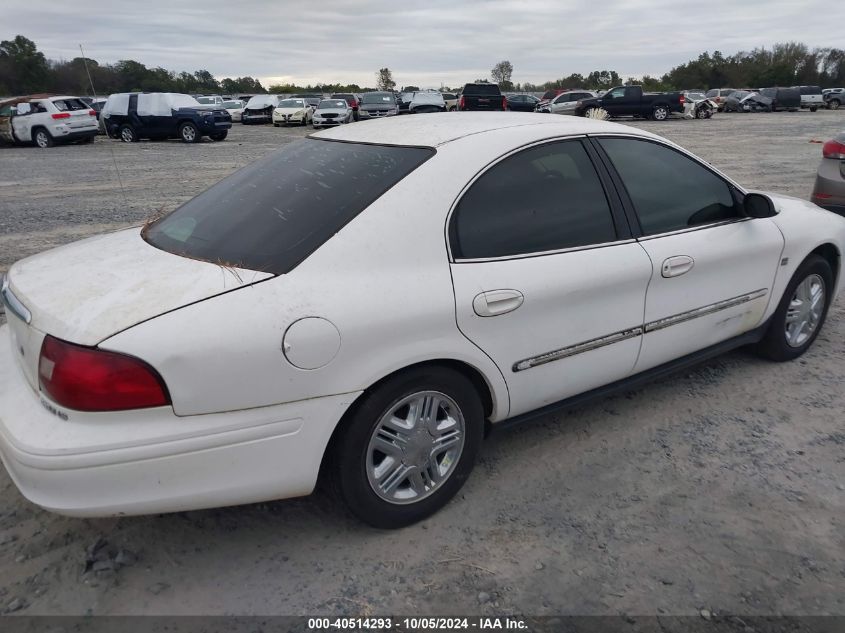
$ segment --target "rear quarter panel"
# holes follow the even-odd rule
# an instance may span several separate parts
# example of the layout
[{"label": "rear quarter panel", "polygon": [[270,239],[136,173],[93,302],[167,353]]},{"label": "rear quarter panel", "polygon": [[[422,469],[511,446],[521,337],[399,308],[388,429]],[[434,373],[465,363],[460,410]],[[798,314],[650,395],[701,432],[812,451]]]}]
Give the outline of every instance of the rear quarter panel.
[{"label": "rear quarter panel", "polygon": [[[445,237],[445,223],[449,209],[467,181],[488,161],[488,157],[513,146],[511,140],[476,137],[474,142],[452,142],[371,205],[293,271],[238,291],[191,305],[140,324],[103,342],[101,347],[142,357],[161,373],[170,390],[177,415],[185,415],[243,409],[363,390],[387,375],[410,365],[435,359],[451,359],[464,362],[483,374],[493,398],[493,422],[506,417],[509,409],[507,386],[497,366],[456,328],[454,297]],[[285,332],[298,319],[317,316],[331,321],[340,333],[340,350],[331,362],[316,370],[299,370],[287,361],[282,349]]]}]

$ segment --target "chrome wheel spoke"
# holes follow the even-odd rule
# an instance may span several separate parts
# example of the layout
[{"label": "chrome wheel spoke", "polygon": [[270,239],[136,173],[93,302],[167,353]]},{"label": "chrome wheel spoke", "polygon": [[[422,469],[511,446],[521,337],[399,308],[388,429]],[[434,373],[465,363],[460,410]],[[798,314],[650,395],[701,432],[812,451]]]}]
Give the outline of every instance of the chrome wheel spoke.
[{"label": "chrome wheel spoke", "polygon": [[389,495],[395,492],[398,487],[407,479],[411,468],[400,462],[395,462],[391,460],[382,470],[381,477],[377,478],[379,487],[384,494]]}]

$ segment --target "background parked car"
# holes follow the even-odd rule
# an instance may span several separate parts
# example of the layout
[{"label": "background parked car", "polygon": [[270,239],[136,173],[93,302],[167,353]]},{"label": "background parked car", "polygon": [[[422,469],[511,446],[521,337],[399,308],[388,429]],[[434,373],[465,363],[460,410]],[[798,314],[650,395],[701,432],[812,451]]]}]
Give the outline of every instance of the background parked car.
[{"label": "background parked car", "polygon": [[641,86],[617,86],[596,99],[582,99],[575,106],[576,115],[584,116],[593,108],[603,108],[611,117],[628,116],[651,118],[658,120],[665,120],[673,113],[684,113],[684,98],[682,93],[678,92],[656,93],[647,93],[643,91]]},{"label": "background parked car", "polygon": [[502,94],[498,85],[487,83],[470,83],[465,85],[462,91],[458,107],[462,111],[503,111],[507,109],[507,100]]},{"label": "background parked car", "polygon": [[571,115],[575,115],[579,102],[589,99],[594,99],[598,98],[597,93],[591,91],[581,90],[575,90],[562,93],[556,97],[546,106],[545,111],[555,114]]},{"label": "background parked car", "polygon": [[107,134],[124,142],[135,142],[142,138],[158,139],[179,138],[184,142],[191,143],[199,142],[204,135],[215,141],[221,141],[225,139],[231,126],[231,117],[225,109],[200,105],[192,96],[178,93],[118,93],[110,95],[101,115],[105,120]]},{"label": "background parked car", "polygon": [[799,91],[800,97],[800,107],[809,109],[812,113],[816,111],[821,107],[825,106],[821,86],[798,86],[794,88]]},{"label": "background parked car", "polygon": [[771,111],[775,112],[784,110],[795,112],[801,108],[801,96],[798,88],[789,88],[772,87],[761,89],[758,94],[764,97],[771,99]]},{"label": "background parked car", "polygon": [[293,98],[280,101],[278,106],[273,110],[272,119],[274,126],[288,125],[294,123],[304,126],[312,119],[313,111],[310,105],[303,98]]},{"label": "background parked car", "polygon": [[507,96],[508,104],[508,109],[512,111],[518,111],[533,112],[540,100],[533,95],[527,94],[513,94]]},{"label": "background parked car", "polygon": [[359,112],[360,100],[358,96],[353,93],[336,93],[331,95],[330,99],[343,99],[347,101],[352,111],[354,120],[358,121],[360,117]]},{"label": "background parked car", "polygon": [[243,101],[237,100],[230,100],[228,101],[224,101],[221,107],[229,113],[233,121],[241,122],[245,104]]},{"label": "background parked car", "polygon": [[447,111],[453,111],[457,110],[458,102],[458,95],[451,93],[443,93],[443,98],[446,103]]},{"label": "background parked car", "polygon": [[823,96],[824,104],[828,109],[837,110],[845,103],[845,88],[833,88],[825,92]]},{"label": "background parked car", "polygon": [[400,114],[404,113],[408,114],[410,103],[413,98],[414,92],[404,92],[400,94],[398,105],[399,111]]},{"label": "background parked car", "polygon": [[415,93],[409,105],[409,112],[413,114],[423,113],[446,112],[446,104],[442,94],[434,91],[420,91]]},{"label": "background parked car", "polygon": [[69,96],[27,96],[0,102],[0,138],[11,142],[32,143],[41,148],[51,147],[58,142],[68,142],[72,141],[91,142],[98,133],[99,127],[96,111],[79,97]]},{"label": "background parked car", "polygon": [[344,99],[323,99],[313,113],[312,124],[314,128],[326,127],[349,123],[353,120],[353,111],[348,102]]},{"label": "background parked car", "polygon": [[376,118],[388,116],[394,116],[399,113],[398,106],[394,93],[385,91],[369,92],[363,94],[359,106],[359,118],[363,119]]},{"label": "background parked car", "polygon": [[753,91],[741,90],[737,90],[723,99],[723,112],[744,112],[742,100],[755,93]]},{"label": "background parked car", "polygon": [[814,203],[826,209],[845,216],[845,130],[833,139],[830,140],[823,145],[823,157],[818,169],[817,175],[811,199]]},{"label": "background parked car", "polygon": [[709,99],[713,100],[717,105],[719,112],[723,111],[725,99],[727,97],[738,89],[732,88],[722,88],[720,89],[711,89],[704,95]]},{"label": "background parked car", "polygon": [[242,124],[261,123],[268,123],[272,122],[272,112],[285,97],[285,95],[267,94],[254,95],[246,104],[242,116]]},{"label": "background parked car", "polygon": [[223,107],[224,100],[221,96],[217,95],[200,95],[195,97],[198,102],[203,105],[210,106],[218,107]]}]

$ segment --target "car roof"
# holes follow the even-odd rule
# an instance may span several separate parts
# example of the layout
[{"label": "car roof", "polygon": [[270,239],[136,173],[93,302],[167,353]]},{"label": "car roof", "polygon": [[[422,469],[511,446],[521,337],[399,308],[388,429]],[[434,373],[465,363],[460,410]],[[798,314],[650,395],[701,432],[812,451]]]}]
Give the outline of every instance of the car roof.
[{"label": "car roof", "polygon": [[549,114],[506,112],[459,112],[446,115],[430,114],[386,118],[349,126],[342,126],[312,134],[316,138],[387,145],[437,147],[467,136],[488,133],[507,128],[522,128],[527,143],[553,136],[562,136],[580,134],[619,133],[657,138],[656,135],[624,125],[579,117],[565,117]]}]

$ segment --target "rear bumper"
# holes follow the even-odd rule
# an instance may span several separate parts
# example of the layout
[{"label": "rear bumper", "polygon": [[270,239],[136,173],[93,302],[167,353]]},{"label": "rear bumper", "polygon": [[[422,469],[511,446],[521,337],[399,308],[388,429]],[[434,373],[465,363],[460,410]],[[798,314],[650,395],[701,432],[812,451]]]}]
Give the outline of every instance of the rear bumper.
[{"label": "rear bumper", "polygon": [[811,199],[814,204],[841,215],[845,215],[845,174],[839,160],[823,159],[819,167]]},{"label": "rear bumper", "polygon": [[67,141],[78,140],[86,138],[91,138],[97,135],[99,131],[99,125],[94,125],[94,126],[81,129],[82,130],[76,128],[72,129],[65,126],[54,126],[49,130],[55,140],[60,140]]},{"label": "rear bumper", "polygon": [[73,516],[104,516],[168,512],[239,504],[305,495],[313,490],[325,448],[338,421],[358,394],[344,394],[268,407],[226,413],[179,417],[168,407],[110,414],[87,414],[63,410],[32,389],[12,355],[8,325],[0,327],[0,457],[16,486],[28,500],[49,510]]}]

